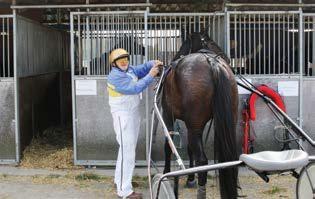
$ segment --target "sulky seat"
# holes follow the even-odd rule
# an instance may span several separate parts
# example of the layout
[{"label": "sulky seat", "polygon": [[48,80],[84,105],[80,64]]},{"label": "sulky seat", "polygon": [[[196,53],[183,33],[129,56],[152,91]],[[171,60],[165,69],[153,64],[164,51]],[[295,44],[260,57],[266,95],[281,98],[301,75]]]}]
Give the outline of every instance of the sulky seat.
[{"label": "sulky seat", "polygon": [[283,171],[295,169],[305,166],[309,161],[308,153],[305,152],[301,150],[288,150],[284,151],[264,151],[256,153],[250,154],[243,154],[240,156],[240,160],[244,162],[247,166],[258,172],[269,171]]}]

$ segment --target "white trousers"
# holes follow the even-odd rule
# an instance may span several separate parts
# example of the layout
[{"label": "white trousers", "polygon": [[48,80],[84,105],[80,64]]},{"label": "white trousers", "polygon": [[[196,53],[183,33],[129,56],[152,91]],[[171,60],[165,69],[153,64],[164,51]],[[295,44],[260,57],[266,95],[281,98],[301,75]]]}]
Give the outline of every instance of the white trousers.
[{"label": "white trousers", "polygon": [[124,111],[112,112],[115,134],[116,132],[116,139],[119,145],[119,150],[116,164],[115,175],[115,183],[117,187],[117,192],[118,196],[123,197],[130,195],[133,191],[132,182],[132,178],[135,165],[135,155],[137,142],[140,126],[140,113],[137,107],[135,111]]}]

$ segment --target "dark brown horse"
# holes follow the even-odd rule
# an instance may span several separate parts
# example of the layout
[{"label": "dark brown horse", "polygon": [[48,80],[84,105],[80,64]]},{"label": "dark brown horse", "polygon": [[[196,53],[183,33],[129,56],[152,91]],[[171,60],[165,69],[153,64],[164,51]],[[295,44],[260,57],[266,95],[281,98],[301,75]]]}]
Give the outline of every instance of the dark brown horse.
[{"label": "dark brown horse", "polygon": [[[211,40],[207,34],[201,33],[192,33],[188,39],[183,44],[180,50],[173,60],[179,59],[177,66],[172,68],[165,79],[162,96],[163,118],[169,131],[173,131],[173,124],[176,118],[184,121],[188,130],[188,153],[190,160],[190,167],[194,167],[194,159],[197,166],[208,165],[208,160],[205,154],[202,140],[204,127],[210,119],[214,119],[214,149],[215,159],[219,162],[224,162],[237,160],[236,135],[236,130],[238,99],[237,83],[230,68],[228,59],[220,48]],[[237,168],[219,170],[220,189],[221,197],[230,199],[237,197]],[[206,194],[205,190],[205,186],[207,179],[207,173],[198,173],[198,198],[205,198]],[[165,166],[164,173],[170,172],[171,149],[166,141],[165,146]],[[194,175],[189,175],[188,182],[194,181]],[[185,56],[180,58],[181,54]]]}]

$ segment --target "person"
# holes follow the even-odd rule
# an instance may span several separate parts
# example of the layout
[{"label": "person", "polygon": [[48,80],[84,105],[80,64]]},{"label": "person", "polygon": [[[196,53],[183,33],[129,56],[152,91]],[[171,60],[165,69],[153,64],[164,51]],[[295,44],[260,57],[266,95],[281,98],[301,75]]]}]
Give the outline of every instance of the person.
[{"label": "person", "polygon": [[118,154],[115,171],[115,178],[114,180],[117,187],[117,194],[119,198],[142,199],[142,194],[133,191],[132,182],[132,177],[135,164],[135,155],[137,142],[140,126],[140,120],[141,120],[139,108],[140,100],[140,93],[150,85],[154,78],[159,73],[159,68],[163,63],[157,60],[152,60],[140,65],[134,66],[129,65],[129,53],[124,49],[121,48],[113,50],[110,54],[109,59],[112,69],[108,76],[107,88],[109,96],[109,103],[113,121],[114,130],[116,135],[116,139],[119,145],[119,149]]}]

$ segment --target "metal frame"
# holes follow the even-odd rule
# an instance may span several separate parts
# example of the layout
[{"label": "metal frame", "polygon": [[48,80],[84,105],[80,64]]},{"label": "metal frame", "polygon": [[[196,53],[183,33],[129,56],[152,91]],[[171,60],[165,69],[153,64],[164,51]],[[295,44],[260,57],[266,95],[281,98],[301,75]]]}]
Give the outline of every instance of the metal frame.
[{"label": "metal frame", "polygon": [[[139,12],[144,14],[145,22],[149,23],[151,17],[175,17],[188,16],[186,17],[208,16],[215,15],[224,17],[225,37],[225,51],[229,56],[230,50],[230,39],[228,39],[230,36],[230,31],[231,15],[240,14],[289,14],[287,13],[295,14],[299,16],[299,21],[295,21],[295,23],[299,23],[299,48],[303,50],[303,39],[302,35],[304,27],[301,25],[301,21],[305,15],[301,10],[289,11],[229,11],[228,8],[231,7],[236,7],[238,6],[230,5],[229,4],[225,6],[225,12],[219,13],[149,13],[148,6],[146,11],[138,11]],[[302,110],[303,106],[302,88],[303,84],[303,74],[301,69],[303,69],[303,60],[299,58],[300,72],[297,74],[289,74],[281,75],[281,78],[287,79],[297,78],[299,82],[299,105],[298,103],[299,115],[298,120],[301,127],[303,124],[303,114]],[[73,16],[77,14],[97,15],[98,14],[109,14],[137,13],[137,11],[133,12],[125,11],[101,12],[90,12],[72,12],[70,17],[71,21],[71,52],[73,55],[73,47],[74,49],[73,38],[74,34],[73,29]],[[102,75],[84,76],[86,75],[79,76],[75,75],[72,68],[71,76],[73,85],[75,80],[80,79],[103,79],[107,77]],[[271,78],[269,79],[279,78],[279,75],[272,75],[261,74],[257,75],[246,75],[246,77],[257,79],[264,78]],[[145,27],[145,33],[144,46],[147,47],[150,42],[149,32],[148,27],[148,23]],[[87,164],[104,164],[110,163],[113,161],[82,161],[74,160],[78,163],[83,163],[90,162]],[[146,104],[146,122],[149,121],[148,112],[148,98],[147,95],[145,100]],[[147,137],[146,141],[148,144],[149,123],[147,122],[146,125],[146,131]],[[75,146],[76,148],[76,135],[74,135],[74,143],[75,157],[77,157],[76,151]],[[73,116],[73,121],[74,129],[76,132],[76,120]],[[75,99],[73,99],[73,112],[75,116],[75,112]],[[304,6],[294,4],[292,7],[302,7]],[[150,56],[146,50],[146,61]],[[303,52],[300,51],[299,57],[303,57]],[[72,86],[72,96],[75,97],[74,91]],[[73,57],[70,61],[74,62]],[[148,151],[148,146],[146,148]]]},{"label": "metal frame", "polygon": [[[74,15],[90,15],[88,16],[96,15],[113,15],[118,14],[116,15],[129,14],[138,14],[143,15],[144,19],[144,26],[147,27],[147,11],[108,11],[110,12],[103,11],[91,12],[70,12],[70,23],[71,45],[71,71],[72,93],[72,100],[73,130],[73,134],[74,164],[79,165],[107,165],[112,166],[116,163],[112,160],[98,161],[100,160],[77,160],[77,123],[78,121],[76,117],[76,104],[75,85],[75,81],[81,79],[91,79],[89,80],[106,79],[106,75],[86,76],[75,75],[74,70],[75,70],[74,49],[74,33],[75,35],[74,26]],[[148,91],[146,91],[146,120],[149,114],[148,99]],[[137,165],[146,165],[146,161],[136,161]],[[150,124],[146,123],[146,138],[148,134],[149,125]],[[145,48],[147,44],[147,31],[145,31],[145,44]],[[144,58],[147,60],[147,53]]]},{"label": "metal frame", "polygon": [[78,4],[60,5],[13,5],[12,4],[11,9],[35,9],[52,8],[66,8],[64,9],[71,8],[101,8],[120,7],[148,7],[152,6],[152,3],[136,3],[132,4]]},{"label": "metal frame", "polygon": [[13,21],[12,25],[13,27],[13,46],[12,44],[13,52],[13,77],[0,77],[0,81],[4,82],[5,81],[13,81],[14,83],[14,120],[13,120],[15,132],[15,151],[16,149],[15,155],[15,159],[0,159],[0,164],[17,164],[20,160],[20,147],[19,136],[20,138],[19,131],[19,125],[18,120],[19,116],[18,105],[18,97],[17,93],[18,89],[17,79],[16,60],[16,14],[15,10],[13,10],[13,14],[9,15],[0,15],[0,18],[11,18]]}]

